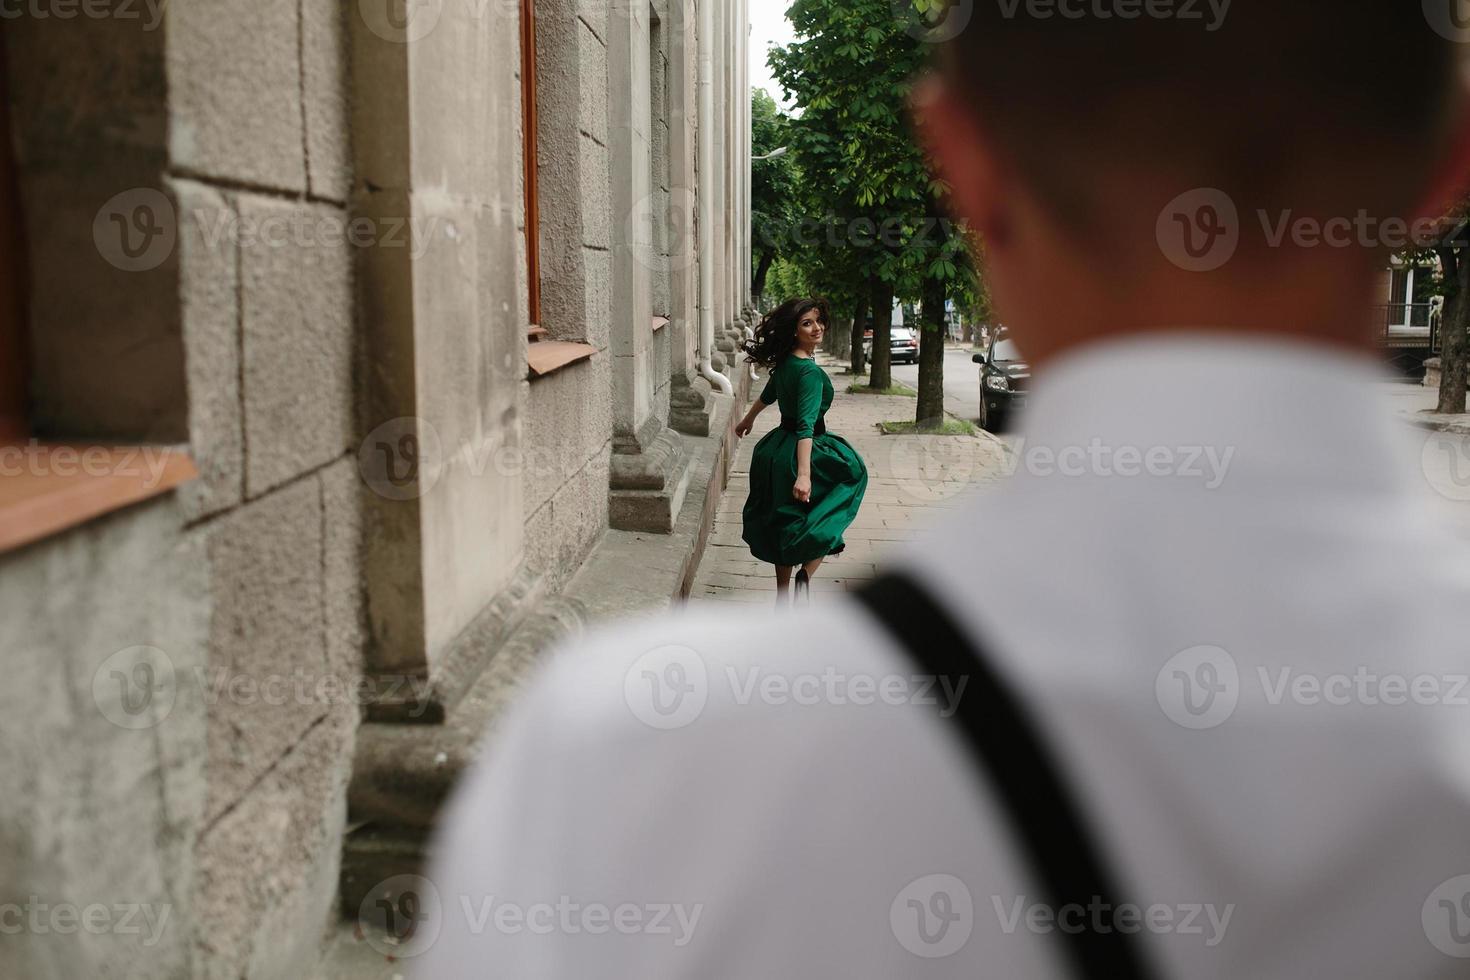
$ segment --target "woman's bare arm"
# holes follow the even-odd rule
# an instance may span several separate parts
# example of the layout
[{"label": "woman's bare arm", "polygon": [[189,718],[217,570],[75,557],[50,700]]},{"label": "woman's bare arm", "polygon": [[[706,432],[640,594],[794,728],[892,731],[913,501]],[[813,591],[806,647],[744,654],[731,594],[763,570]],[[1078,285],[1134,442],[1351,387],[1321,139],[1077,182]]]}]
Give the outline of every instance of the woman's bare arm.
[{"label": "woman's bare arm", "polygon": [[756,418],[769,405],[761,399],[757,398],[741,421],[736,424],[735,431],[737,437],[743,437],[751,432]]},{"label": "woman's bare arm", "polygon": [[813,442],[813,438],[805,438],[798,441],[796,450],[797,464],[797,477],[793,487],[793,495],[796,500],[809,503],[811,495],[810,465]]}]

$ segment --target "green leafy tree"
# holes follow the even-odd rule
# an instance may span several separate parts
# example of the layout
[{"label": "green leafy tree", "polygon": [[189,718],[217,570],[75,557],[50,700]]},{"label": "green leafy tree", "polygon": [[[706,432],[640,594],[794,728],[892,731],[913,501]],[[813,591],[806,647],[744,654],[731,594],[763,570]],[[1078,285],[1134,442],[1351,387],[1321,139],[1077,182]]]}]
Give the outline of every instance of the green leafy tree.
[{"label": "green leafy tree", "polygon": [[[765,291],[768,274],[775,260],[795,255],[798,247],[791,234],[799,213],[800,178],[796,158],[788,152],[780,156],[753,160],[751,165],[752,249],[752,293],[759,308]],[[782,113],[773,98],[764,89],[756,88],[752,90],[752,156],[766,156],[790,145],[790,119]]]},{"label": "green leafy tree", "polygon": [[799,111],[790,121],[790,150],[799,162],[801,221],[839,230],[835,245],[830,235],[798,236],[810,277],[859,321],[862,297],[871,312],[873,334],[870,385],[881,390],[892,385],[890,354],[891,311],[894,299],[922,300],[919,421],[942,417],[944,314],[945,298],[967,289],[974,270],[965,252],[966,238],[945,221],[941,200],[946,189],[933,178],[907,122],[907,99],[913,80],[925,65],[930,48],[912,28],[916,18],[932,17],[942,8],[942,0],[911,0],[908,8],[888,0],[795,0],[786,14],[797,36],[793,44],[771,52],[772,72]]}]

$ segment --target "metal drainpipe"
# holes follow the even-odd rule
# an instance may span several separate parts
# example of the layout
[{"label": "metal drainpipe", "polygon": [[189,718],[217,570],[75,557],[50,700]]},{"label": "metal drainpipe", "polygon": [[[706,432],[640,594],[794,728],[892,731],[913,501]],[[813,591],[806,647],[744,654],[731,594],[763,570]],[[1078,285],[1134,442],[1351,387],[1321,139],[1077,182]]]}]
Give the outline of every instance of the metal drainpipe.
[{"label": "metal drainpipe", "polygon": [[714,165],[713,156],[713,5],[717,0],[698,0],[698,81],[699,153],[701,184],[698,207],[700,236],[699,288],[701,347],[699,365],[700,374],[722,393],[733,396],[734,390],[729,379],[712,367],[715,331],[713,316],[713,271],[711,262],[714,210],[709,188]]}]

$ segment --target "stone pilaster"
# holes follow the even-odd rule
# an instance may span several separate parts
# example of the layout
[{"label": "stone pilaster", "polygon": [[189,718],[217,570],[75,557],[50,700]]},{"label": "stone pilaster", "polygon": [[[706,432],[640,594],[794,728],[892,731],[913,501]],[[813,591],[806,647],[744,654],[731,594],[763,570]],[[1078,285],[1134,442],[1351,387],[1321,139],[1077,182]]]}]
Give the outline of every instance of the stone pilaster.
[{"label": "stone pilaster", "polygon": [[616,529],[671,534],[691,478],[690,459],[679,434],[651,417],[635,434],[615,435],[610,477],[609,524]]},{"label": "stone pilaster", "polygon": [[670,398],[670,426],[679,432],[701,437],[708,436],[714,411],[714,404],[711,394],[714,388],[707,379],[696,373],[675,372],[672,378]]}]

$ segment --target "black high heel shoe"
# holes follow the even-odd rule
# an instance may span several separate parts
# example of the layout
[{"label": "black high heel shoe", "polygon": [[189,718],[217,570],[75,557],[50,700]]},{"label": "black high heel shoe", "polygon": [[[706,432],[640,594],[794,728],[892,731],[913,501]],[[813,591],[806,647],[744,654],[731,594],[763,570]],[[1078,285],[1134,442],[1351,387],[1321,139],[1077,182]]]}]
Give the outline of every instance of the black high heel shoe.
[{"label": "black high heel shoe", "polygon": [[794,586],[794,600],[798,600],[810,603],[810,581],[808,573],[803,567],[796,572]]}]

